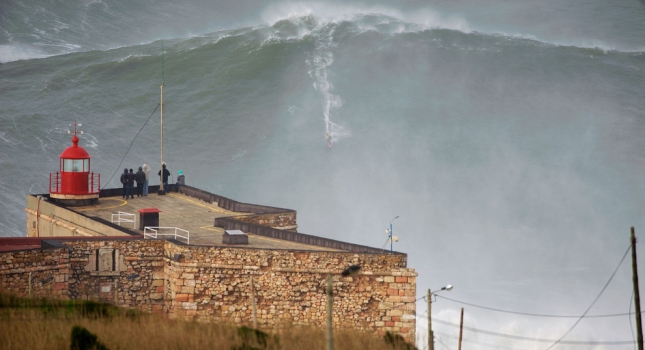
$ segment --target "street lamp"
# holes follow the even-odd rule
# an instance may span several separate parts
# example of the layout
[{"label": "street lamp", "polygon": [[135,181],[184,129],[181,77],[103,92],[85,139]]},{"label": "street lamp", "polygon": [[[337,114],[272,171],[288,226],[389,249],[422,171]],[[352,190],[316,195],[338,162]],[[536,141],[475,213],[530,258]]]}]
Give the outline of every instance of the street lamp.
[{"label": "street lamp", "polygon": [[[333,304],[333,278],[331,273],[328,273],[327,278],[327,286],[326,290],[327,300],[327,320],[326,324],[327,328],[326,337],[326,350],[334,350],[333,339],[333,326],[332,322]],[[344,277],[353,276],[360,274],[361,265],[351,265],[340,274]]]},{"label": "street lamp", "polygon": [[392,222],[400,217],[398,216],[395,217],[395,218],[390,221],[390,228],[388,229],[386,229],[386,233],[389,235],[389,239],[391,244],[390,254],[392,254],[393,250],[393,241],[395,238],[398,242],[398,238],[393,236]]},{"label": "street lamp", "polygon": [[431,313],[432,295],[433,295],[440,292],[445,290],[450,291],[453,289],[453,286],[449,284],[441,288],[440,290],[433,292],[432,293],[430,289],[428,289],[427,296],[427,301],[428,305],[427,306],[428,310],[427,314],[428,318],[428,349],[430,350],[434,350],[434,338],[432,329],[431,324]]}]

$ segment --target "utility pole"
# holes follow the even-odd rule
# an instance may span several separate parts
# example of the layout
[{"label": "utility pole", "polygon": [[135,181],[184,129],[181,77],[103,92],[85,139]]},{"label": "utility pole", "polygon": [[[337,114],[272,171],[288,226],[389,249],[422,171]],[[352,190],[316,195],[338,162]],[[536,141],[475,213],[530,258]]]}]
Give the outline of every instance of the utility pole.
[{"label": "utility pole", "polygon": [[332,279],[332,275],[328,273],[327,280],[327,291],[326,289],[327,295],[327,343],[326,350],[334,350],[333,341],[333,329],[332,320],[333,300]]},{"label": "utility pole", "polygon": [[427,305],[428,313],[427,311],[428,323],[428,350],[434,350],[434,340],[431,321],[431,306],[432,302],[431,298],[432,298],[431,290],[429,289],[428,288],[427,295]]},{"label": "utility pole", "polygon": [[463,329],[463,323],[464,309],[462,306],[461,311],[460,324],[459,341],[458,346],[458,350],[461,350],[462,339]]},{"label": "utility pole", "polygon": [[258,328],[257,323],[257,315],[256,302],[254,288],[253,275],[251,275],[250,278],[251,291],[252,303],[253,323],[253,328],[256,329]]},{"label": "utility pole", "polygon": [[643,350],[643,338],[641,318],[640,301],[639,287],[638,280],[636,247],[636,243],[635,232],[634,227],[631,227],[631,243],[632,259],[633,281],[635,304],[636,325],[637,331],[637,335],[638,349]]}]

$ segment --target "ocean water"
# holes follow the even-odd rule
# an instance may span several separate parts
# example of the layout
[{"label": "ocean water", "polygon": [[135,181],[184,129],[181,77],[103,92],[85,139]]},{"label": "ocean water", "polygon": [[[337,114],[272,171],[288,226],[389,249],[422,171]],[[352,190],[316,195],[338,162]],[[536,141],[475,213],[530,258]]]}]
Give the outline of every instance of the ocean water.
[{"label": "ocean water", "polygon": [[[536,314],[582,316],[607,283],[629,245],[629,229],[633,225],[639,238],[645,230],[645,97],[645,5],[637,0],[610,4],[603,1],[414,1],[361,3],[351,2],[202,2],[141,1],[134,4],[100,0],[75,2],[11,1],[0,2],[0,236],[25,235],[25,195],[47,193],[49,173],[58,170],[58,156],[71,142],[67,131],[75,119],[82,124],[81,144],[92,155],[92,170],[100,172],[103,186],[118,187],[119,169],[159,163],[159,119],[157,107],[162,76],[162,39],[164,92],[164,158],[173,174],[182,168],[190,184],[237,200],[296,209],[301,232],[378,247],[388,246],[386,230],[394,217],[395,250],[409,254],[409,266],[417,269],[417,298],[450,283],[454,290],[437,294],[469,304],[438,298],[432,306],[434,319],[458,324],[460,308],[465,307],[464,345],[470,348],[546,349],[559,338],[584,344],[558,344],[554,348],[627,349],[634,345],[607,342],[634,340],[629,316],[584,318],[568,333],[577,318],[545,318],[492,311],[477,306]],[[587,315],[629,313],[632,289],[629,256]],[[436,347],[455,347],[459,328],[435,322]],[[426,341],[426,301],[417,304],[420,349]]]}]

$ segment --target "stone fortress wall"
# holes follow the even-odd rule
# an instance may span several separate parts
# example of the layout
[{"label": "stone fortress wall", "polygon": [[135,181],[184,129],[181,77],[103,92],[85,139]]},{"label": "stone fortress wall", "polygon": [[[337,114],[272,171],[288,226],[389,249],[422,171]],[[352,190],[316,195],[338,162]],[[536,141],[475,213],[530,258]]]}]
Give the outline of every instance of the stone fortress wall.
[{"label": "stone fortress wall", "polygon": [[[326,318],[326,277],[329,272],[333,275],[334,308],[333,318],[335,327],[349,327],[384,334],[387,330],[400,334],[408,341],[415,342],[415,328],[416,272],[408,268],[405,255],[364,254],[333,252],[279,250],[220,247],[187,246],[175,242],[158,240],[127,240],[103,238],[99,240],[64,240],[60,247],[0,253],[0,291],[26,296],[55,296],[61,298],[94,300],[190,320],[230,322],[241,325],[252,325],[251,290],[250,280],[253,276],[259,328],[267,329],[296,325],[324,327]],[[340,272],[351,265],[361,265],[360,273],[352,277],[342,277]]]},{"label": "stone fortress wall", "polygon": [[[175,241],[144,240],[142,236],[95,217],[91,217],[44,199],[48,196],[27,196],[27,232],[32,238],[22,238],[24,250],[0,252],[0,291],[25,296],[52,296],[65,299],[94,300],[190,320],[231,322],[240,325],[253,325],[252,291],[256,297],[258,326],[264,330],[295,325],[324,327],[326,320],[326,277],[332,273],[334,298],[333,313],[334,326],[359,329],[382,335],[388,331],[399,334],[413,344],[415,340],[416,316],[416,272],[407,266],[407,255],[399,253],[390,254],[380,249],[303,234],[297,232],[296,212],[292,210],[242,203],[188,186],[181,186],[182,193],[233,211],[253,214],[215,219],[214,224],[225,229],[237,229],[267,237],[327,247],[332,251],[313,251],[278,249],[262,249],[234,246],[194,246]],[[344,278],[340,273],[351,265],[361,265],[360,274]],[[101,198],[120,194],[119,189],[101,190]]]}]

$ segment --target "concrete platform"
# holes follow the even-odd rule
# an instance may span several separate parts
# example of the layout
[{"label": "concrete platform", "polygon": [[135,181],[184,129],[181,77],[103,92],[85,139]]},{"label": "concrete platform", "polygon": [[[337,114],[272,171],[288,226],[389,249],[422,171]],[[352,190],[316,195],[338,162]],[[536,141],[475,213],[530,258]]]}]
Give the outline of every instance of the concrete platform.
[{"label": "concrete platform", "polygon": [[[216,203],[211,204],[183,194],[171,192],[164,195],[151,194],[126,200],[119,197],[112,197],[100,198],[98,205],[68,208],[88,216],[95,216],[111,222],[112,215],[121,212],[135,214],[136,224],[123,222],[120,226],[129,230],[133,233],[143,235],[143,231],[139,229],[139,210],[145,208],[156,208],[160,210],[159,217],[159,227],[176,227],[189,231],[190,245],[241,247],[265,249],[309,250],[322,251],[343,251],[337,249],[260,236],[247,232],[249,245],[223,245],[222,240],[224,229],[214,226],[214,218],[234,216],[249,215],[249,213],[234,212],[218,207]],[[185,239],[178,237],[177,241],[186,243]],[[163,238],[172,238],[167,235]]]}]

